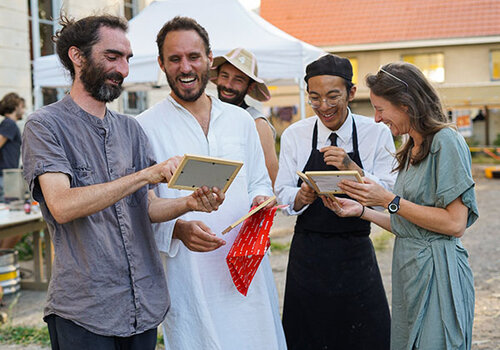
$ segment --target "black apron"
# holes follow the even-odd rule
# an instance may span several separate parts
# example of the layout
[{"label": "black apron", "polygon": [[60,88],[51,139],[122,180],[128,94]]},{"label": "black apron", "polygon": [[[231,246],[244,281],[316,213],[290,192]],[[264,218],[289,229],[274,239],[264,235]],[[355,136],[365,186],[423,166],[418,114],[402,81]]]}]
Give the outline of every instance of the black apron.
[{"label": "black apron", "polygon": [[[290,250],[283,310],[283,323],[288,349],[353,349],[388,350],[390,346],[390,317],[388,304],[373,246],[369,237],[370,222],[356,218],[341,218],[323,205],[319,197],[298,217]],[[338,168],[325,164],[322,152],[317,151],[317,121],[313,133],[311,154],[302,172],[309,171],[336,170]],[[356,126],[353,118],[352,136],[353,152],[347,154],[357,165],[363,168],[358,149]]]}]

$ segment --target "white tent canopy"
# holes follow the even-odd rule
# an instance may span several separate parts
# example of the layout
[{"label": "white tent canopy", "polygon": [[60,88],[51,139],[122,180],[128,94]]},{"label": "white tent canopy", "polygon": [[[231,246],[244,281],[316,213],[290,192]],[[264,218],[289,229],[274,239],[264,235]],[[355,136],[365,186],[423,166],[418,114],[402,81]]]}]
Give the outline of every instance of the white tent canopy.
[{"label": "white tent canopy", "polygon": [[[244,47],[256,55],[259,66],[259,76],[271,84],[299,84],[301,88],[301,101],[303,101],[303,78],[306,65],[323,54],[322,50],[301,41],[275,27],[251,11],[247,10],[236,0],[169,0],[153,2],[129,22],[129,37],[134,55],[130,62],[130,72],[124,84],[130,88],[138,84],[149,87],[161,85],[165,81],[157,62],[157,54],[156,35],[165,22],[178,15],[192,17],[206,29],[209,35],[214,57],[224,54],[236,47]],[[68,74],[64,69],[55,55],[37,58],[34,63],[34,88],[70,86],[71,82]],[[301,110],[303,116],[303,106]]]}]

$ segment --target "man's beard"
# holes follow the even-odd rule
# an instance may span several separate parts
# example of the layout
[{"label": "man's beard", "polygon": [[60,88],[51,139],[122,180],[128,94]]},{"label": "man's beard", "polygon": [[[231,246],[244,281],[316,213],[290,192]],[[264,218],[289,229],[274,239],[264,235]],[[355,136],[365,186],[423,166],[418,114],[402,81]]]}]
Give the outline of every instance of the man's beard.
[{"label": "man's beard", "polygon": [[176,84],[176,80],[180,78],[187,78],[192,77],[197,78],[197,75],[195,73],[185,74],[181,74],[175,78],[175,80],[170,77],[167,73],[165,73],[168,83],[171,89],[177,97],[186,102],[193,102],[197,100],[204,92],[209,80],[209,65],[207,65],[206,70],[200,73],[200,80],[201,84],[198,91],[189,91],[182,93],[180,89],[177,88]]},{"label": "man's beard", "polygon": [[[123,89],[122,85],[124,78],[120,73],[116,72],[106,73],[101,65],[97,64],[90,58],[83,65],[80,75],[80,79],[82,82],[86,91],[90,93],[92,97],[101,102],[110,102],[119,97]],[[116,85],[106,83],[107,78],[120,82]]]},{"label": "man's beard", "polygon": [[[244,100],[245,96],[247,93],[247,91],[240,91],[224,87],[225,86],[217,85],[217,89],[219,98],[221,101],[235,105],[240,106]],[[230,93],[234,93],[236,95],[232,98],[227,98],[222,95],[222,91],[225,91]]]}]

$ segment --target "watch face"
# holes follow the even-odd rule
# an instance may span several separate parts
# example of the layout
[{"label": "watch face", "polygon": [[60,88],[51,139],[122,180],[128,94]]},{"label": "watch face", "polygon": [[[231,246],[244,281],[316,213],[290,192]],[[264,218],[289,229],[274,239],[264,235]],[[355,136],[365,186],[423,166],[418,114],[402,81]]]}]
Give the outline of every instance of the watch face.
[{"label": "watch face", "polygon": [[388,207],[388,211],[391,213],[396,213],[399,208],[399,206],[398,205],[394,203],[390,203]]}]

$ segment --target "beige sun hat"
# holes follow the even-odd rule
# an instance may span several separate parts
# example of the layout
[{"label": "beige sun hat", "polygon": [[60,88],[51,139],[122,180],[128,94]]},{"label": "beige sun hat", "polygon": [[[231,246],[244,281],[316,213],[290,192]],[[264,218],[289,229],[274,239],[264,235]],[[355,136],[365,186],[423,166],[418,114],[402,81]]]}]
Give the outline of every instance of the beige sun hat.
[{"label": "beige sun hat", "polygon": [[243,48],[236,48],[222,56],[215,57],[210,72],[210,80],[215,83],[217,79],[218,71],[218,67],[226,62],[228,62],[255,81],[254,88],[249,90],[247,94],[251,97],[259,101],[264,102],[270,100],[270,92],[262,79],[258,78],[258,70],[256,57],[250,52]]}]

